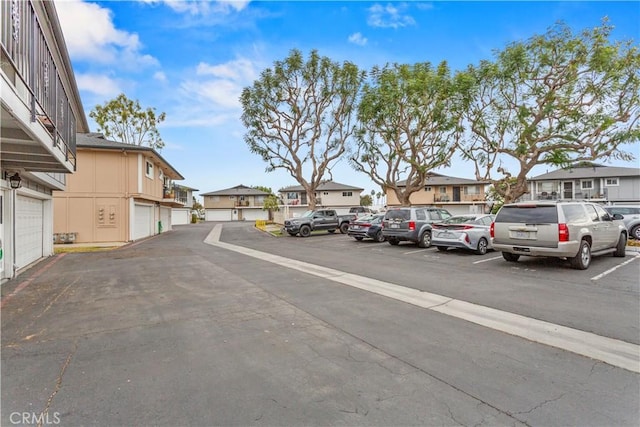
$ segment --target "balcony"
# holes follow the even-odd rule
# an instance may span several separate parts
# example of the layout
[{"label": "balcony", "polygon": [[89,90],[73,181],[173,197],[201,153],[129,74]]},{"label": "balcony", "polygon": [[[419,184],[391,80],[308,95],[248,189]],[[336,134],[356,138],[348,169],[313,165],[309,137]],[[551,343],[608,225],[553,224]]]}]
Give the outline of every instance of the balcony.
[{"label": "balcony", "polygon": [[[56,63],[40,22],[47,22],[49,15],[41,19],[37,14],[31,1],[1,1],[0,6],[1,29],[0,34],[0,56],[2,72],[0,79],[2,95],[1,128],[2,139],[1,154],[3,168],[39,172],[68,173],[76,170],[76,141],[77,121],[65,87],[75,87],[75,83],[64,79]],[[53,6],[38,2],[42,14],[47,14]]]},{"label": "balcony", "polygon": [[173,207],[182,207],[186,205],[188,201],[187,198],[188,196],[187,191],[182,189],[178,187],[163,187],[163,203],[171,205]]},{"label": "balcony", "polygon": [[236,207],[246,207],[250,206],[250,202],[247,200],[238,200],[240,201],[236,201],[235,204]]}]

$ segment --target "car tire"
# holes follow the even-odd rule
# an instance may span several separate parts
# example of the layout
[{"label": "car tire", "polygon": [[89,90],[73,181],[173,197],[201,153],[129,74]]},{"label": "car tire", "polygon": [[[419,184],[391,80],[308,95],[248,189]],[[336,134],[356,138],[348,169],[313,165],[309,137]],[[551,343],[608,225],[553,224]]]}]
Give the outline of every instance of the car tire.
[{"label": "car tire", "polygon": [[420,238],[418,243],[418,247],[423,248],[427,248],[431,246],[431,231],[425,231]]},{"label": "car tire", "polygon": [[289,232],[288,233],[289,235],[293,237],[295,237],[297,233]]},{"label": "car tire", "polygon": [[616,249],[613,254],[614,257],[625,257],[626,253],[626,248],[627,238],[625,234],[621,233],[617,244]]},{"label": "car tire", "polygon": [[446,252],[448,249],[448,247],[446,246],[437,246],[437,250],[442,252]]},{"label": "car tire", "polygon": [[341,224],[339,228],[340,228],[340,232],[343,234],[346,234],[348,231],[349,226],[348,223],[344,222],[346,223]]},{"label": "car tire", "polygon": [[335,233],[336,230],[335,229],[326,230],[329,231],[327,232],[331,234]]},{"label": "car tire", "polygon": [[582,240],[579,247],[578,253],[573,257],[569,259],[571,267],[575,269],[581,270],[585,270],[589,267],[591,260],[591,252],[589,243],[585,240]]},{"label": "car tire", "polygon": [[390,238],[389,237],[388,242],[390,245],[394,245],[395,246],[399,244],[399,240],[398,240],[394,238]]},{"label": "car tire", "polygon": [[355,236],[354,238],[356,239],[354,240],[361,241],[363,240],[363,237],[361,236]]},{"label": "car tire", "polygon": [[487,253],[488,247],[488,243],[486,239],[484,238],[480,238],[477,245],[477,249],[475,251],[476,254],[480,255],[484,255]]},{"label": "car tire", "polygon": [[503,257],[506,261],[511,262],[517,262],[520,257],[520,255],[510,253],[506,252],[502,252]]},{"label": "car tire", "polygon": [[309,237],[311,233],[311,231],[310,227],[305,225],[301,227],[299,233],[301,237]]},{"label": "car tire", "polygon": [[640,240],[640,225],[635,225],[630,231],[630,236],[635,239],[638,240]]},{"label": "car tire", "polygon": [[385,240],[385,238],[381,230],[379,230],[376,234],[374,238],[375,241],[379,243],[384,242]]}]

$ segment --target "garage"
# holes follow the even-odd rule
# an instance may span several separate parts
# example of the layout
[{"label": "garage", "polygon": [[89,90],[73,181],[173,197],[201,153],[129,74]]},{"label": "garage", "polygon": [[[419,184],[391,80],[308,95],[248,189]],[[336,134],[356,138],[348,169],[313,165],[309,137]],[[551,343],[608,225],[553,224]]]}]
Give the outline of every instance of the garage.
[{"label": "garage", "polygon": [[267,211],[260,209],[242,209],[242,219],[249,221],[262,220],[268,220],[269,218],[268,211]]},{"label": "garage", "polygon": [[135,240],[153,235],[153,205],[134,204],[134,229],[132,235],[132,239]]},{"label": "garage", "polygon": [[207,209],[205,212],[205,221],[232,221],[232,211],[229,209]]},{"label": "garage", "polygon": [[191,219],[190,214],[190,209],[173,209],[172,212],[172,225],[178,225],[189,224]]},{"label": "garage", "polygon": [[165,232],[171,230],[172,230],[172,212],[171,208],[167,207],[161,207],[160,210],[160,219],[162,226],[162,231]]},{"label": "garage", "polygon": [[44,253],[44,242],[43,238],[44,230],[44,204],[42,200],[20,195],[16,195],[16,265],[18,269],[26,266],[42,257]]}]

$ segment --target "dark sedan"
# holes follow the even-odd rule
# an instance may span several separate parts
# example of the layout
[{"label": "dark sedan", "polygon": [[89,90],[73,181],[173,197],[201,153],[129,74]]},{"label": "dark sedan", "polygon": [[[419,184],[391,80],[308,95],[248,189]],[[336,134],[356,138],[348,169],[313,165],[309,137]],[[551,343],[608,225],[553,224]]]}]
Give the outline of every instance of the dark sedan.
[{"label": "dark sedan", "polygon": [[350,222],[347,234],[359,241],[363,240],[365,238],[370,238],[378,242],[383,242],[385,239],[382,233],[382,219],[384,218],[384,214],[375,214],[361,217],[354,221]]}]

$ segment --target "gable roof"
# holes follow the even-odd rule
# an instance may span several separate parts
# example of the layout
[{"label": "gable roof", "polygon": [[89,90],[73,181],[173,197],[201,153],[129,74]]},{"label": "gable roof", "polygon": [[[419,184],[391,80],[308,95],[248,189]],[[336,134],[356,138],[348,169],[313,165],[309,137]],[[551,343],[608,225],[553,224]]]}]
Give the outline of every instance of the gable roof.
[{"label": "gable roof", "polygon": [[[489,182],[473,180],[474,179],[461,178],[448,176],[432,172],[427,173],[427,178],[425,182],[425,186],[434,186],[457,185],[470,185],[489,184]],[[402,180],[397,183],[398,186],[402,187],[406,186],[406,180]]]},{"label": "gable roof", "polygon": [[213,196],[217,195],[230,196],[242,196],[240,195],[249,196],[267,196],[270,194],[259,189],[248,187],[243,185],[239,185],[234,187],[200,194],[202,196]]},{"label": "gable roof", "polygon": [[76,146],[79,150],[83,148],[90,149],[98,149],[122,151],[135,152],[143,152],[147,153],[166,166],[169,173],[165,173],[169,178],[183,180],[184,178],[179,172],[156,151],[152,147],[139,146],[110,140],[106,139],[104,135],[100,133],[90,133],[84,134],[80,133],[76,135]]},{"label": "gable roof", "polygon": [[529,179],[531,181],[565,180],[570,179],[600,178],[621,177],[640,177],[640,168],[616,167],[612,167],[595,164],[588,165],[579,165],[557,170],[547,173],[539,175]]},{"label": "gable roof", "polygon": [[[357,191],[361,192],[365,189],[361,188],[352,186],[331,181],[325,181],[320,183],[316,190],[317,191]],[[279,192],[298,192],[305,191],[303,185],[296,185],[285,187],[280,189]]]}]

